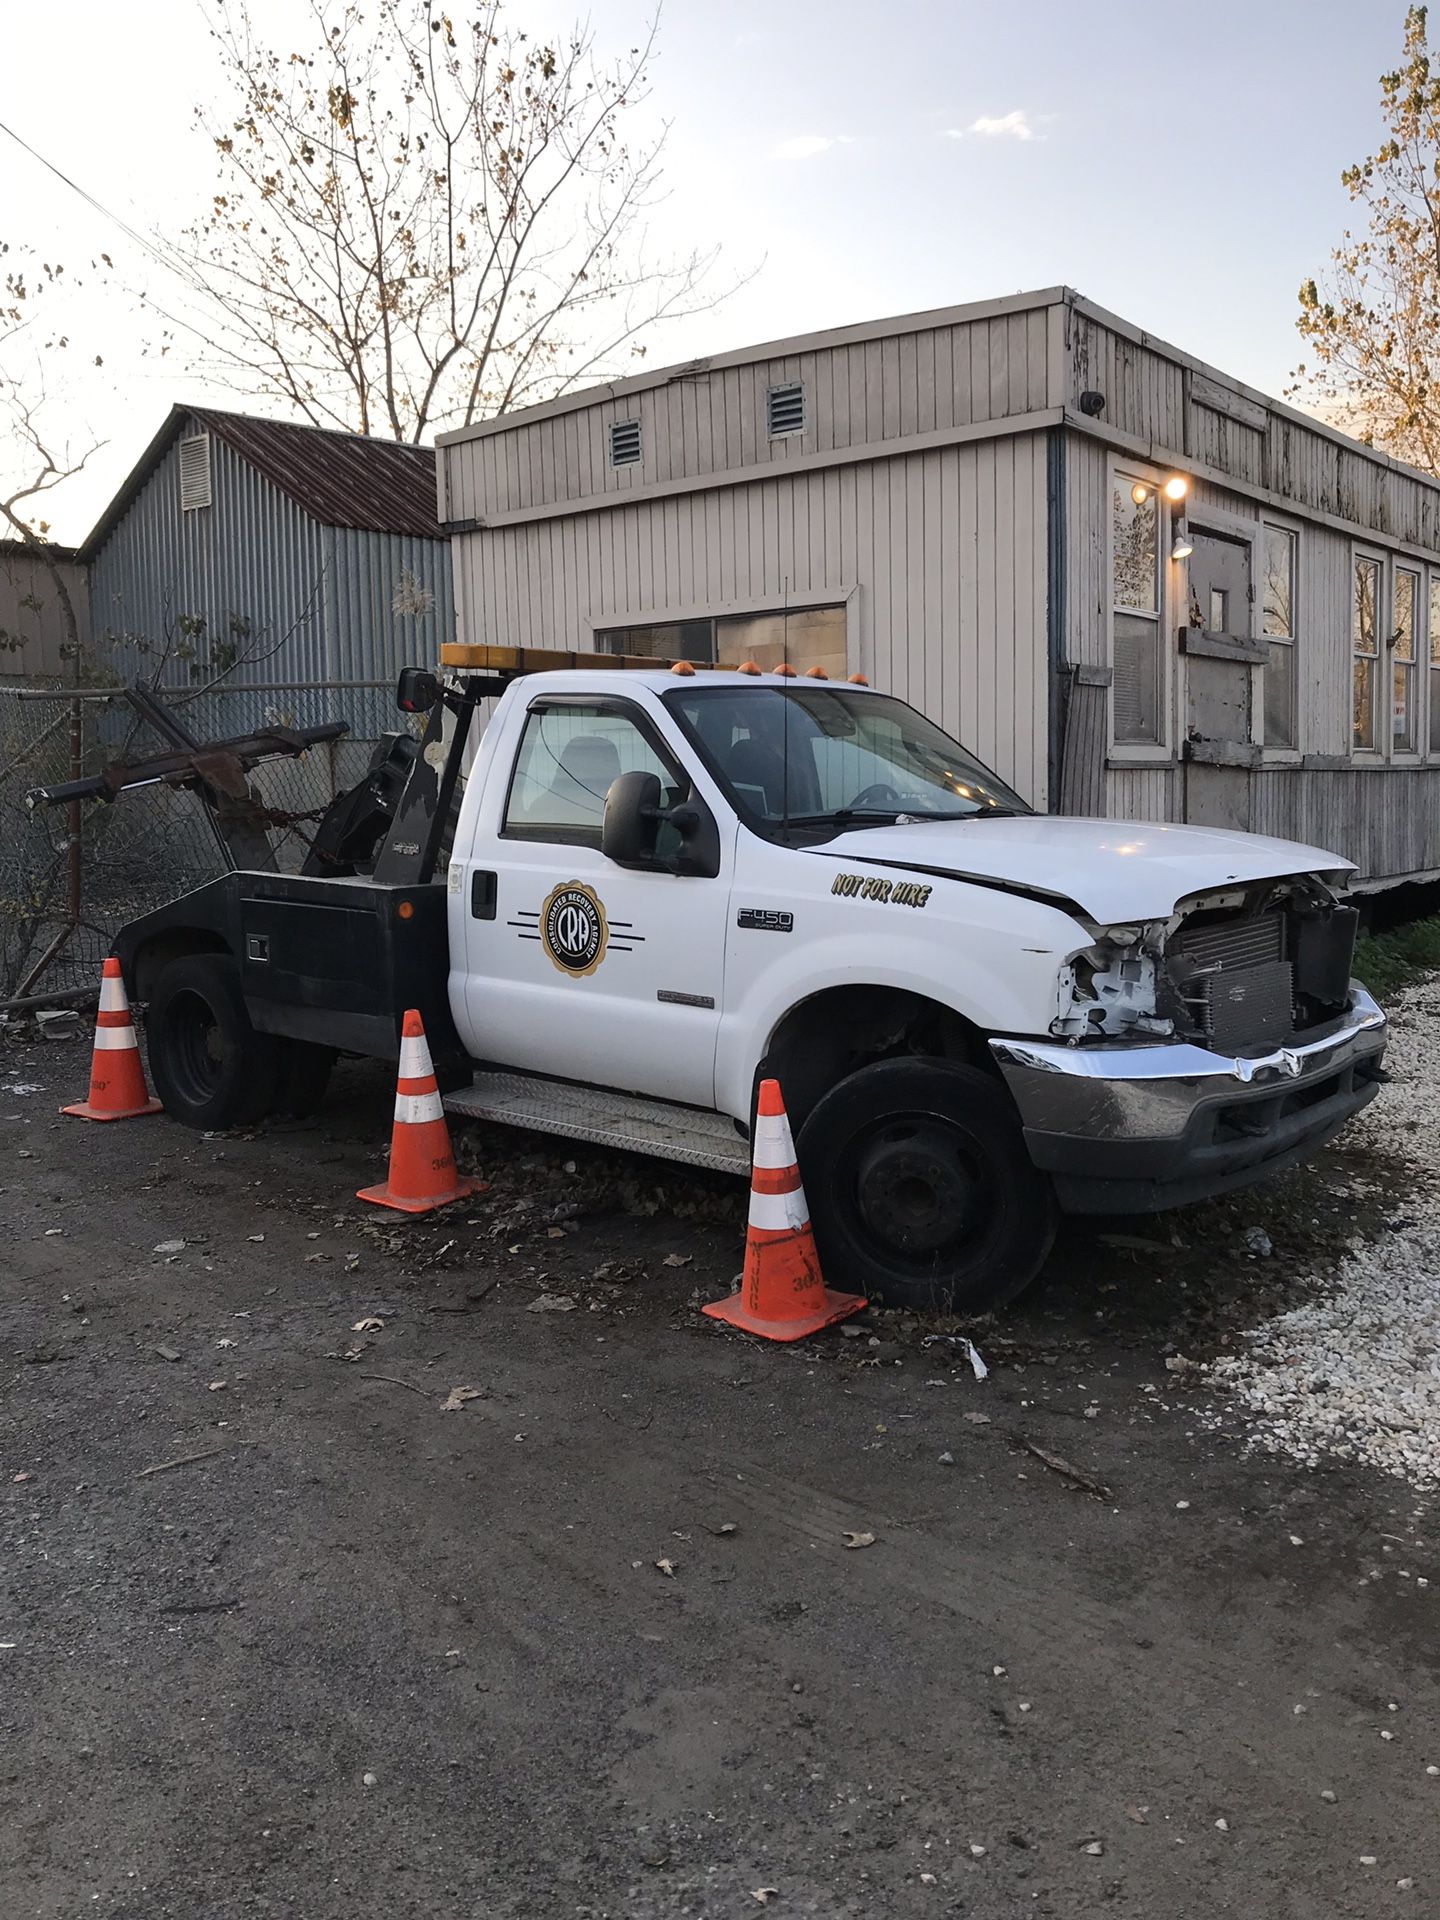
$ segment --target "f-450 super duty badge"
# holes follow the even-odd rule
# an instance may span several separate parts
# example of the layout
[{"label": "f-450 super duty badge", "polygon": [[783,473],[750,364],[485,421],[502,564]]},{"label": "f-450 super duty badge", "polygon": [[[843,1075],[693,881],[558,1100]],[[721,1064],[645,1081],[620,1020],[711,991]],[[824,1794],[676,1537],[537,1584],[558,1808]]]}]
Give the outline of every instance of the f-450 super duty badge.
[{"label": "f-450 super duty badge", "polygon": [[573,977],[587,976],[596,970],[605,956],[609,931],[604,908],[596,893],[586,884],[573,881],[557,885],[546,898],[540,912],[540,935],[546,954],[556,966]]},{"label": "f-450 super duty badge", "polygon": [[841,873],[835,876],[831,893],[841,897],[924,909],[933,891],[932,885],[907,882],[899,882],[878,876],[867,876]]}]

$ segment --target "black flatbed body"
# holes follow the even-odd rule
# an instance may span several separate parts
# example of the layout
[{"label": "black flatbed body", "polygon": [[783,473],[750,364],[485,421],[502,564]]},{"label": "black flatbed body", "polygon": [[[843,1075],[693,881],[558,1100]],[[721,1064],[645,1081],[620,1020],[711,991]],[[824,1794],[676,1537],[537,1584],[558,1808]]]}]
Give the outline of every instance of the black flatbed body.
[{"label": "black flatbed body", "polygon": [[401,1022],[408,1008],[420,1011],[442,1086],[467,1083],[473,1072],[451,1018],[448,995],[449,960],[446,892],[438,884],[388,885],[366,878],[311,876],[240,870],[228,873],[124,926],[114,943],[129,994],[136,1000],[147,1000],[160,970],[176,953],[206,950],[229,954],[239,967],[247,1010],[256,1030],[381,1059],[398,1059]]}]

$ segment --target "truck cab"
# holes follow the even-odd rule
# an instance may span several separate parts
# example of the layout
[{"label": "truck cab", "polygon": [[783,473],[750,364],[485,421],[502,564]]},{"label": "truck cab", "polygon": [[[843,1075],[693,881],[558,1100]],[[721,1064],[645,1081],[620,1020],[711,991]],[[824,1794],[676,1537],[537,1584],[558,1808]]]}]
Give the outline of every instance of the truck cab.
[{"label": "truck cab", "polygon": [[[372,875],[339,879],[240,874],[126,930],[117,944],[133,990],[150,993],[157,1082],[170,1107],[204,1124],[167,1092],[165,967],[183,963],[198,928],[211,981],[229,967],[232,991],[261,1051],[333,1047],[387,1053],[406,1005],[424,1004],[453,1110],[743,1173],[760,1080],[779,1079],[797,1142],[822,1255],[836,1283],[898,1303],[990,1308],[1017,1292],[1044,1263],[1058,1212],[1153,1212],[1268,1176],[1312,1153],[1378,1091],[1385,1017],[1349,972],[1358,915],[1345,899],[1350,863],[1318,848],[1212,829],[1040,816],[956,741],[903,702],[856,683],[604,660],[476,683],[435,715],[412,782],[443,769],[448,848],[420,871],[396,871],[395,852],[418,853],[403,800]],[[477,686],[501,693],[478,744]]]}]

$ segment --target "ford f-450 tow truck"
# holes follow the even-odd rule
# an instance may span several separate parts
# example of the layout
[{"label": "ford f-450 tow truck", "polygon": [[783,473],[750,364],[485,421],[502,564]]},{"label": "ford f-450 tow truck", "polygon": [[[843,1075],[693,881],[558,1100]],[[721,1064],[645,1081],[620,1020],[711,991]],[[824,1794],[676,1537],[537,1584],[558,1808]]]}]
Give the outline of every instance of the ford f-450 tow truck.
[{"label": "ford f-450 tow truck", "polygon": [[1314,847],[1208,828],[1041,816],[945,732],[902,701],[863,685],[751,668],[729,671],[455,645],[443,675],[407,670],[400,704],[429,714],[424,740],[376,767],[359,812],[380,818],[363,856],[322,826],[310,872],[239,869],[125,927],[115,944],[132,997],[147,1004],[152,1078],[173,1117],[205,1129],[316,1103],[336,1051],[395,1058],[404,1009],[420,1009],[452,1111],[743,1174],[758,1080],[778,1077],[788,1106],[822,1255],[833,1283],[895,1303],[990,1308],[1014,1295],[1044,1263],[1059,1211],[1118,1213],[1163,1209],[1257,1180],[1309,1156],[1377,1093],[1386,1034],[1384,1014],[1349,974],[1358,913],[1344,898],[1351,863]]}]

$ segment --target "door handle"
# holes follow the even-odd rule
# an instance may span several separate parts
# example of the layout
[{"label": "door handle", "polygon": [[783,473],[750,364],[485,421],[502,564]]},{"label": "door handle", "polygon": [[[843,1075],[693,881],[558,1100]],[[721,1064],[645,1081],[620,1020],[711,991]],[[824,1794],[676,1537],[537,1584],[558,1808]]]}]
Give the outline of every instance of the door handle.
[{"label": "door handle", "polygon": [[497,875],[494,871],[472,870],[470,899],[471,917],[484,920],[492,920],[496,917],[497,901]]}]

